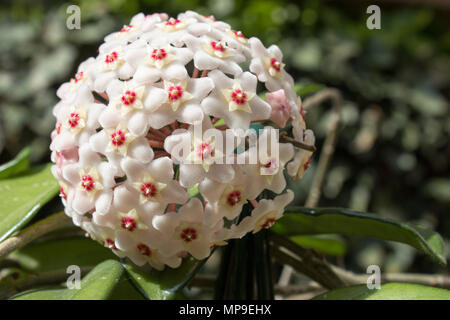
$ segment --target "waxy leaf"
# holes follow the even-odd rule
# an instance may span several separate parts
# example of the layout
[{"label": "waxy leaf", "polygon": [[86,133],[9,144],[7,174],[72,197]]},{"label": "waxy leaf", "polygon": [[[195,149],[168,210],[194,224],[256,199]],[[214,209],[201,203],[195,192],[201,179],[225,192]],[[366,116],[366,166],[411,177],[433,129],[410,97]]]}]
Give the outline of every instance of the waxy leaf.
[{"label": "waxy leaf", "polygon": [[124,270],[121,264],[114,260],[106,260],[98,265],[83,278],[81,282],[80,289],[54,289],[32,290],[15,296],[13,299],[22,300],[105,300],[110,297],[119,281],[127,281],[126,279],[122,278]]},{"label": "waxy leaf", "polygon": [[14,232],[23,226],[38,212],[40,208],[54,197],[59,192],[59,185],[52,175],[50,171],[51,164],[47,164],[33,169],[26,175],[0,181],[0,243]]},{"label": "waxy leaf", "polygon": [[329,291],[313,298],[313,300],[450,300],[450,291],[448,290],[431,287],[422,285],[405,283],[388,283],[382,284],[380,289],[369,289],[366,284],[360,285],[356,285]]},{"label": "waxy leaf", "polygon": [[27,147],[22,150],[14,159],[4,164],[0,165],[0,180],[9,178],[17,175],[29,169],[30,157],[30,153],[31,149]]},{"label": "waxy leaf", "polygon": [[370,214],[339,208],[319,208],[287,207],[284,216],[273,226],[272,231],[276,232],[282,235],[287,236],[307,235],[316,234],[339,234],[353,236],[363,236],[399,242],[408,244],[417,249],[428,254],[441,264],[446,265],[446,260],[444,254],[444,246],[443,241],[439,234],[423,227],[400,222]]},{"label": "waxy leaf", "polygon": [[199,261],[191,258],[185,258],[180,267],[175,269],[166,266],[166,268],[162,271],[158,271],[152,268],[147,265],[143,267],[138,267],[131,263],[125,263],[123,264],[131,280],[145,297],[151,300],[167,300],[176,299],[180,293],[180,291],[195,275],[203,265],[206,260]]},{"label": "waxy leaf", "polygon": [[31,272],[39,272],[39,273],[57,270],[64,269],[71,265],[76,265],[80,267],[93,267],[105,260],[110,259],[115,259],[116,257],[110,250],[92,239],[79,237],[71,237],[69,238],[55,239],[32,243],[16,251],[9,255],[8,259],[12,261],[17,262],[20,267]]}]

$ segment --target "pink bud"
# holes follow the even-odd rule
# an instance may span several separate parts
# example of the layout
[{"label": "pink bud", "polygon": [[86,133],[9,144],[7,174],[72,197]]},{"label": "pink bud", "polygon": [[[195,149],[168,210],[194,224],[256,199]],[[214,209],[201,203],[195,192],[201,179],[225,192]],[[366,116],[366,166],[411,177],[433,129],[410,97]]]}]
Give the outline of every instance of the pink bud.
[{"label": "pink bud", "polygon": [[272,109],[270,119],[281,128],[285,127],[286,123],[290,116],[291,106],[285,95],[284,89],[280,89],[280,90],[269,93],[266,94],[266,101],[271,105]]}]

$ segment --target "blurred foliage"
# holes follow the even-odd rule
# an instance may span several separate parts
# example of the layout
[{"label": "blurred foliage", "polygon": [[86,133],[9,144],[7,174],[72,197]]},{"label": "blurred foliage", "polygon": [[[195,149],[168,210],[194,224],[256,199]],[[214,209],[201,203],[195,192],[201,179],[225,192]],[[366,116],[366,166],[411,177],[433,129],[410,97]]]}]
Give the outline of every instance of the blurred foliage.
[{"label": "blurred foliage", "polygon": [[[0,95],[0,163],[9,160],[25,146],[31,143],[33,161],[46,162],[49,158],[49,135],[55,123],[51,110],[57,100],[55,92],[60,83],[71,78],[78,64],[89,56],[93,56],[105,35],[120,28],[137,12],[167,12],[172,15],[190,9],[225,20],[248,36],[258,36],[268,45],[276,42],[283,50],[288,69],[300,84],[310,89],[303,91],[307,96],[317,84],[338,88],[344,95],[343,127],[339,134],[338,146],[324,185],[320,206],[341,206],[417,223],[433,228],[447,238],[450,233],[449,203],[450,199],[450,115],[448,102],[450,93],[450,46],[449,11],[428,7],[380,4],[382,19],[381,30],[367,30],[366,25],[368,3],[356,1],[209,0],[168,0],[56,1],[31,1],[17,0],[0,4]],[[373,262],[380,264],[384,271],[430,271],[431,264],[428,258],[416,255],[405,246],[392,244],[387,246],[374,241],[359,240],[350,244],[345,260],[352,268],[361,269]],[[330,108],[326,104],[309,111],[307,122],[316,132],[319,150],[327,131]],[[317,151],[311,168],[300,184],[290,185],[297,193],[295,204],[301,205],[305,200],[319,155]],[[69,4],[80,4],[82,17],[81,30],[67,30],[65,10]]]}]

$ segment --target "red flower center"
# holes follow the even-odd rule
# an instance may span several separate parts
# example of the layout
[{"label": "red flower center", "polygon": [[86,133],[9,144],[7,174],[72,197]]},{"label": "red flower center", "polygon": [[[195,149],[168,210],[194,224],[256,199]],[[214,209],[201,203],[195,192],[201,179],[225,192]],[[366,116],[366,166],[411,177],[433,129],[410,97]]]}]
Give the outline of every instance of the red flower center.
[{"label": "red flower center", "polygon": [[137,224],[136,220],[130,217],[124,216],[126,217],[122,217],[121,222],[121,226],[122,228],[127,230],[131,232],[135,230],[137,226]]},{"label": "red flower center", "polygon": [[83,79],[84,77],[84,73],[81,71],[79,72],[75,75],[74,82],[77,83]]},{"label": "red flower center", "polygon": [[183,229],[180,235],[181,239],[186,242],[188,243],[192,241],[197,239],[198,235],[196,229],[189,227],[184,229]]},{"label": "red flower center", "polygon": [[142,243],[139,243],[137,246],[137,248],[140,253],[141,254],[145,256],[150,257],[152,253],[151,249],[146,245]]},{"label": "red flower center", "polygon": [[134,27],[131,25],[124,25],[122,29],[120,31],[121,33],[128,32]]},{"label": "red flower center", "polygon": [[67,200],[67,194],[66,194],[64,189],[61,185],[60,190],[60,195],[63,199]]},{"label": "red flower center", "polygon": [[154,49],[151,54],[151,58],[156,61],[158,60],[162,60],[167,57],[167,53],[165,49],[161,48],[163,49]]},{"label": "red flower center", "polygon": [[95,186],[95,182],[92,176],[90,175],[83,175],[81,179],[81,187],[86,190],[85,191],[89,192],[93,190],[94,190]]},{"label": "red flower center", "polygon": [[68,122],[69,126],[72,128],[74,128],[78,126],[80,119],[81,118],[79,113],[75,112],[72,112],[69,117]]},{"label": "red flower center", "polygon": [[241,31],[239,31],[231,30],[234,35],[238,38],[242,38],[245,39],[245,37]]},{"label": "red flower center", "polygon": [[143,196],[147,198],[151,198],[155,197],[158,193],[158,189],[157,188],[154,184],[145,182],[141,184],[140,190]]},{"label": "red flower center", "polygon": [[219,51],[221,52],[225,52],[226,50],[225,46],[222,43],[214,41],[211,41],[210,44],[213,50]]},{"label": "red flower center", "polygon": [[235,89],[231,94],[231,98],[234,103],[239,104],[241,105],[246,103],[247,99],[247,97],[246,93],[239,89]]},{"label": "red flower center", "polygon": [[214,157],[215,153],[215,150],[211,144],[207,142],[204,142],[200,144],[197,146],[196,154],[197,152],[197,157],[203,160],[207,159],[211,157]]},{"label": "red flower center", "polygon": [[118,249],[115,244],[115,243],[112,239],[108,238],[105,241],[108,248],[112,249],[113,250],[117,251]]},{"label": "red flower center", "polygon": [[274,218],[269,218],[264,222],[265,223],[261,225],[261,228],[270,228],[275,223],[276,219]]},{"label": "red flower center", "polygon": [[275,58],[271,58],[270,63],[272,68],[276,70],[278,72],[282,71],[281,70],[281,63]]},{"label": "red flower center", "polygon": [[176,101],[183,97],[183,89],[182,87],[178,85],[179,86],[170,86],[168,89],[168,95],[170,100],[172,101]]},{"label": "red flower center", "polygon": [[107,54],[105,58],[105,63],[109,64],[115,62],[118,58],[118,53],[115,51],[114,50],[111,54]]},{"label": "red flower center", "polygon": [[235,190],[231,192],[230,192],[227,197],[227,203],[229,206],[233,206],[240,202],[241,200],[241,193],[239,190]]},{"label": "red flower center", "polygon": [[121,99],[123,104],[127,106],[132,105],[136,100],[136,94],[134,91],[126,90],[124,94],[122,95]]},{"label": "red flower center", "polygon": [[168,20],[165,24],[167,26],[175,26],[179,23],[181,23],[181,20],[177,19],[174,19],[172,18]]},{"label": "red flower center", "polygon": [[126,137],[125,132],[119,129],[111,134],[111,142],[113,145],[118,147],[123,145],[125,143],[126,139]]},{"label": "red flower center", "polygon": [[311,158],[310,156],[304,165],[304,170],[306,171],[309,167],[311,162]]}]

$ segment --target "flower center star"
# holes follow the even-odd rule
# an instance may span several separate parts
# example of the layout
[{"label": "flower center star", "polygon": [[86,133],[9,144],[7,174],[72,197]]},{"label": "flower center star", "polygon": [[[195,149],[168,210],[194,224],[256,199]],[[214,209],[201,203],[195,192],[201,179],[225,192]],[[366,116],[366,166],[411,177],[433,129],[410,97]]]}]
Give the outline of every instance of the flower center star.
[{"label": "flower center star", "polygon": [[168,102],[171,106],[173,111],[177,111],[181,104],[188,100],[192,99],[192,95],[188,92],[186,90],[187,82],[185,81],[180,82],[182,83],[176,84],[172,83],[165,80],[164,85],[168,95]]},{"label": "flower center star", "polygon": [[81,179],[81,186],[85,191],[89,192],[94,190],[95,188],[95,182],[94,178],[90,175],[86,174],[88,175],[83,175]]},{"label": "flower center star", "polygon": [[227,101],[228,103],[228,108],[230,112],[237,111],[241,111],[249,113],[253,113],[250,107],[249,102],[255,95],[254,93],[250,92],[246,92],[241,88],[240,84],[234,84],[232,89],[222,89],[222,93]]},{"label": "flower center star", "polygon": [[279,162],[277,158],[271,158],[262,162],[260,165],[260,174],[266,177],[267,183],[271,184],[275,174],[276,175],[279,172],[280,168]]},{"label": "flower center star", "polygon": [[144,256],[150,257],[152,254],[152,252],[150,248],[146,245],[142,243],[139,243],[137,246],[137,248],[140,254]]},{"label": "flower center star", "polygon": [[118,251],[118,249],[115,244],[115,243],[112,239],[108,238],[105,241],[106,247],[113,250]]},{"label": "flower center star", "polygon": [[128,106],[133,105],[136,100],[136,94],[134,91],[126,90],[124,94],[123,94],[121,98],[122,102],[125,106]]},{"label": "flower center star", "polygon": [[123,146],[126,141],[126,136],[125,132],[120,129],[111,134],[111,144],[117,147]]},{"label": "flower center star", "polygon": [[285,65],[285,64],[280,61],[274,57],[268,57],[270,58],[266,58],[266,63],[269,75],[273,77],[278,77],[282,76],[282,73],[281,72]]},{"label": "flower center star", "polygon": [[114,63],[118,58],[118,53],[115,51],[110,54],[107,54],[105,57],[105,63],[108,64]]},{"label": "flower center star", "polygon": [[81,71],[77,73],[76,72],[75,77],[70,81],[74,84],[79,84],[85,82],[87,80],[87,76],[85,75],[83,71]]},{"label": "flower center star", "polygon": [[166,32],[172,32],[177,31],[182,29],[186,26],[183,22],[182,20],[178,19],[170,18],[169,20],[163,23],[158,24],[157,26],[161,28]]},{"label": "flower center star", "polygon": [[112,71],[117,69],[124,61],[123,60],[120,56],[119,52],[116,50],[115,50],[108,54],[105,54],[104,58],[103,69],[108,71]]},{"label": "flower center star", "polygon": [[151,66],[153,66],[157,68],[157,69],[161,69],[165,66],[169,64],[177,58],[174,55],[170,53],[171,50],[169,46],[168,47],[160,48],[148,48],[149,55],[145,58],[147,63]]},{"label": "flower center star", "polygon": [[197,239],[198,238],[198,234],[196,229],[192,227],[188,227],[181,230],[180,237],[185,243],[189,243]]},{"label": "flower center star", "polygon": [[230,55],[229,51],[227,47],[223,42],[217,41],[210,41],[209,44],[209,51],[208,49],[209,54],[215,57],[222,59],[227,57]]},{"label": "flower center star", "polygon": [[125,216],[121,218],[121,226],[122,228],[127,230],[131,232],[133,232],[137,227],[137,223],[135,219],[131,217]]},{"label": "flower center star", "polygon": [[261,228],[268,228],[272,227],[276,220],[275,218],[267,218],[265,222],[261,225]]},{"label": "flower center star", "polygon": [[243,44],[247,44],[248,40],[247,39],[243,34],[241,31],[231,30],[230,29],[229,33],[232,37],[238,41]]},{"label": "flower center star", "polygon": [[69,126],[72,128],[74,128],[78,126],[81,118],[79,113],[75,112],[72,112],[69,117],[68,122]]},{"label": "flower center star", "polygon": [[133,30],[134,26],[133,28],[133,25],[124,25],[120,31],[120,33],[127,33]]},{"label": "flower center star", "polygon": [[106,150],[108,152],[116,152],[122,155],[123,156],[127,156],[128,146],[135,138],[135,136],[133,136],[121,125],[115,129],[106,131],[108,132],[110,137],[110,141]]},{"label": "flower center star", "polygon": [[231,192],[230,192],[227,197],[227,204],[232,207],[241,202],[242,196],[241,192],[239,190],[235,190]]}]

